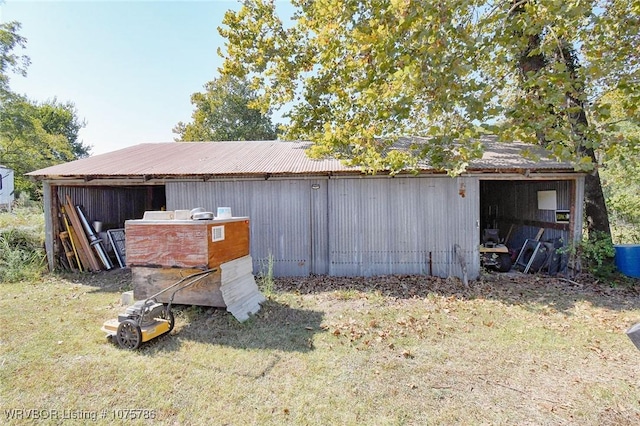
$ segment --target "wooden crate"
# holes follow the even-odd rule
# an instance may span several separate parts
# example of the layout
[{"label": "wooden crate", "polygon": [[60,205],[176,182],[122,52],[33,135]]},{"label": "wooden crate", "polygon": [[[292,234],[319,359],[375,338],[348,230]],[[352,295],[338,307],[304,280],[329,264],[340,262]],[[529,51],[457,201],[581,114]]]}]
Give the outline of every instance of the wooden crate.
[{"label": "wooden crate", "polygon": [[[132,267],[133,294],[135,300],[143,300],[176,283],[192,273],[201,272],[201,269],[178,268],[162,268]],[[218,307],[226,307],[221,290],[221,272],[219,268],[215,273],[209,275],[192,285],[177,293],[174,298],[173,303],[178,304]],[[156,297],[159,302],[166,303],[170,301],[174,288]],[[183,284],[190,282],[186,280]]]},{"label": "wooden crate", "polygon": [[[185,276],[198,270],[217,268],[223,263],[249,255],[249,220],[246,216],[222,220],[130,220],[125,222],[127,266],[131,268],[135,300],[144,299],[175,283]],[[220,270],[192,287],[177,293],[173,303],[208,306],[225,307],[220,290]],[[161,302],[166,303],[172,294],[171,290],[157,298]]]}]

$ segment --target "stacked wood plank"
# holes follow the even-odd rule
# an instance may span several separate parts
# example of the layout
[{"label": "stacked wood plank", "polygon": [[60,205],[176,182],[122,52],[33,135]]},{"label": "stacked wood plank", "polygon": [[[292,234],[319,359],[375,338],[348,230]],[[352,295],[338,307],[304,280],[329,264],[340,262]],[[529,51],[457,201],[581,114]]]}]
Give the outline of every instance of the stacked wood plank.
[{"label": "stacked wood plank", "polygon": [[68,230],[70,237],[79,260],[81,266],[80,271],[91,271],[91,265],[87,256],[85,252],[82,248],[79,243],[79,236],[78,236],[75,228],[69,225]]}]

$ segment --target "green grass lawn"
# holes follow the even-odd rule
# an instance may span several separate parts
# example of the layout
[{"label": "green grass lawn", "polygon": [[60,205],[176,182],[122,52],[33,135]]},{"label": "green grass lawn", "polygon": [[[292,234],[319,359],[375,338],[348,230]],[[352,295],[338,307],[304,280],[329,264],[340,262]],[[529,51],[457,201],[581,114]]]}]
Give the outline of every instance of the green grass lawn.
[{"label": "green grass lawn", "polygon": [[129,289],[131,277],[126,269],[109,272],[46,277],[43,281],[1,285],[0,320],[0,399],[2,423],[25,424],[40,416],[38,423],[137,423],[235,425],[308,425],[547,424],[614,425],[640,423],[640,354],[624,332],[640,319],[640,302],[636,288],[612,288],[595,283],[572,283],[543,278],[489,276],[465,289],[456,281],[410,277],[391,277],[375,279],[277,279],[274,291],[257,315],[241,325],[225,310],[177,306],[174,332],[144,344],[138,351],[126,351],[108,342],[100,328],[103,322],[119,314],[121,293]]}]

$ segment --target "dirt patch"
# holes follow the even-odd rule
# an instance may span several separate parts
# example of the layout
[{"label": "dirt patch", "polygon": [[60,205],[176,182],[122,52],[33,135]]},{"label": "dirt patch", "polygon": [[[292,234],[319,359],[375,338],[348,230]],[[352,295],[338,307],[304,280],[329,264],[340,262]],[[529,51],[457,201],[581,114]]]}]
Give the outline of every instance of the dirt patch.
[{"label": "dirt patch", "polygon": [[98,288],[100,291],[109,292],[124,292],[132,289],[131,269],[127,268],[115,268],[108,271],[103,271],[94,273],[90,272],[70,272],[60,273],[59,276],[64,279],[71,282]]}]

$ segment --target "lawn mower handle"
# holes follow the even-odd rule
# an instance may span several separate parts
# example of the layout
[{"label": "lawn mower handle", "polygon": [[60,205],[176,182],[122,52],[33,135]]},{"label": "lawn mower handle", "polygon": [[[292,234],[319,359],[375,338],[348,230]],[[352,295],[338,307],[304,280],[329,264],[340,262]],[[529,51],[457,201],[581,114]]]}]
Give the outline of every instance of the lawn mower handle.
[{"label": "lawn mower handle", "polygon": [[178,291],[188,287],[200,280],[204,278],[211,273],[216,272],[218,268],[212,268],[206,270],[194,273],[184,277],[177,282],[151,296],[145,300],[145,306],[149,300],[154,300],[158,296],[192,278],[194,279],[182,287],[175,290],[170,299],[168,306],[169,310],[175,295]]}]

